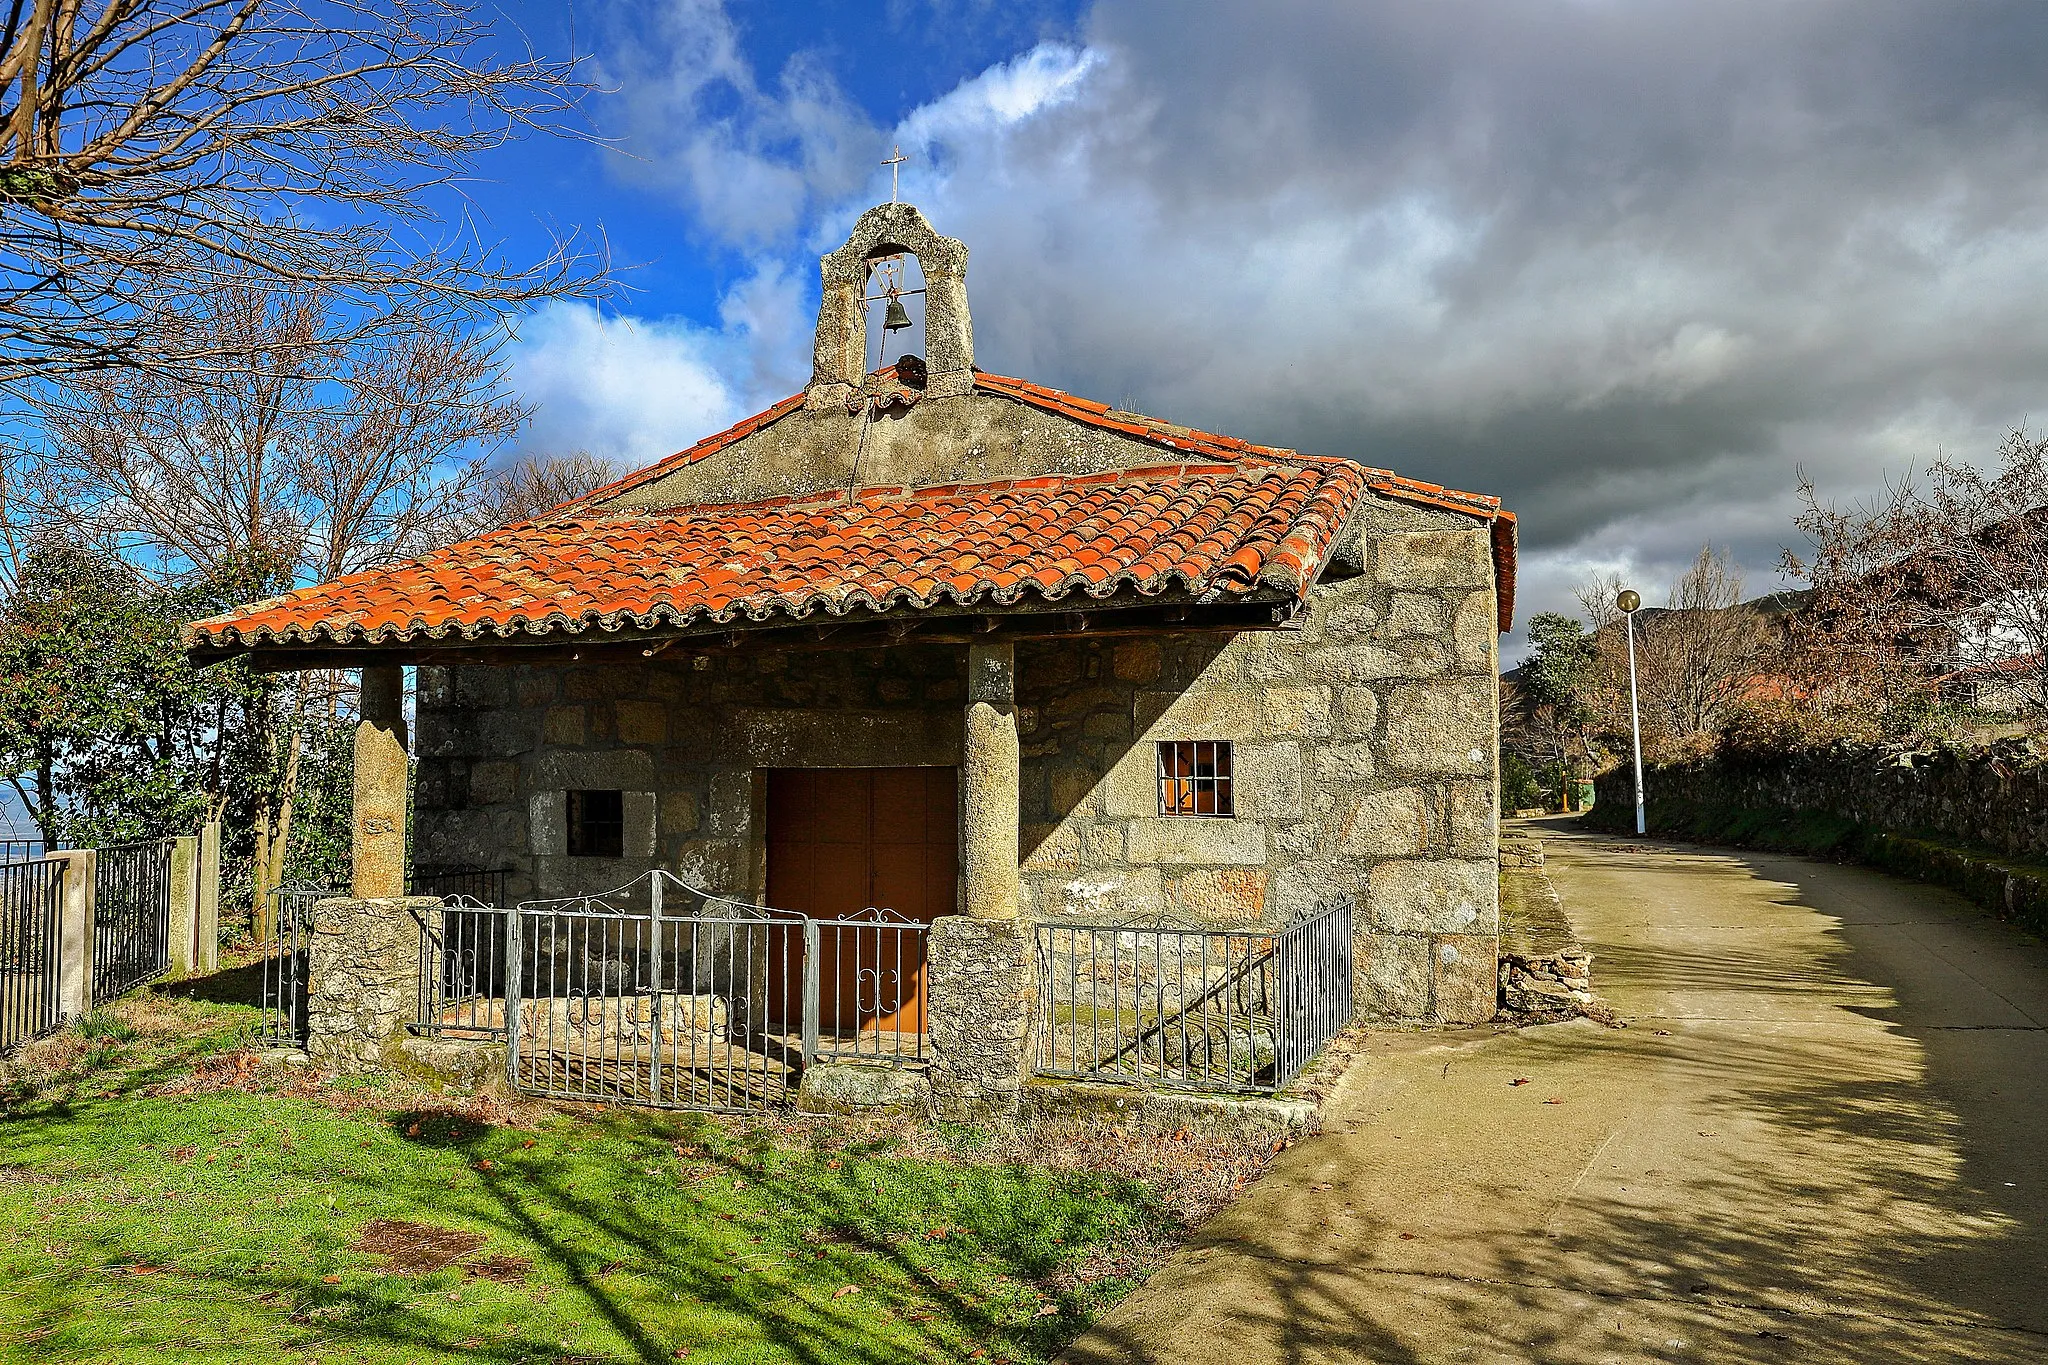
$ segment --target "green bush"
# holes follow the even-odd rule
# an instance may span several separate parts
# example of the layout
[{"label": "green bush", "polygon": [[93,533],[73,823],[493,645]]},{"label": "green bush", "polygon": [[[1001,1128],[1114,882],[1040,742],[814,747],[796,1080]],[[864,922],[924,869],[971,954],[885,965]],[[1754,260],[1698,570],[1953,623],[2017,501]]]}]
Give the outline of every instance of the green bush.
[{"label": "green bush", "polygon": [[1531,765],[1519,755],[1509,752],[1503,754],[1500,785],[1500,809],[1502,815],[1510,815],[1517,811],[1546,805],[1544,789]]}]

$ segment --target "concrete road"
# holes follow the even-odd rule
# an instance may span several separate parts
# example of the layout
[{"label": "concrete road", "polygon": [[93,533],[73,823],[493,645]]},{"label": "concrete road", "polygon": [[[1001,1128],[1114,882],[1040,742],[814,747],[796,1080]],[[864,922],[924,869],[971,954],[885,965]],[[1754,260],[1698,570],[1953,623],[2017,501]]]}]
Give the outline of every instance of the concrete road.
[{"label": "concrete road", "polygon": [[1078,1362],[2048,1361],[2048,948],[1947,894],[1853,867],[1597,837],[1561,821],[1535,822],[1567,910],[1597,956],[1594,982],[1628,1027],[1584,1021],[1512,1031],[1377,1035],[1334,1096],[1324,1135],[1290,1149],[1263,1180],[1068,1353]]}]

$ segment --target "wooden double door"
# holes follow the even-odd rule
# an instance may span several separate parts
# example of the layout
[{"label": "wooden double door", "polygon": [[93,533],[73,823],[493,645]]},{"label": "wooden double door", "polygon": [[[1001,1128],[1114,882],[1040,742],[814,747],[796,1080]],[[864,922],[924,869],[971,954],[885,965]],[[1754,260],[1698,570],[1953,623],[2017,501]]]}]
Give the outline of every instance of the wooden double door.
[{"label": "wooden double door", "polygon": [[[952,767],[769,770],[767,777],[767,904],[818,919],[819,1029],[844,1036],[870,1031],[915,1033],[924,1031],[925,933],[887,927],[891,914],[924,925],[955,908],[957,877],[957,773]],[[803,948],[797,933],[782,935],[783,1000],[802,1000]]]}]

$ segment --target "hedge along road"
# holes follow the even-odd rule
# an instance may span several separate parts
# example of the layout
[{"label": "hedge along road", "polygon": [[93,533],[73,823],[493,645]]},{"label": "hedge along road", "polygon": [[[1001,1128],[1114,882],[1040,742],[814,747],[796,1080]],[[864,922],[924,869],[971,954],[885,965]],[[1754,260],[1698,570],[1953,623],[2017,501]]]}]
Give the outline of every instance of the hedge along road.
[{"label": "hedge along road", "polygon": [[1534,822],[1565,906],[1596,956],[1595,984],[1627,1028],[1582,1021],[1507,1031],[1376,1035],[1333,1097],[1324,1135],[1290,1149],[1267,1177],[1068,1352],[1070,1362],[1577,1361],[2040,1361],[2048,1358],[2048,947],[1946,893],[1856,867],[1598,836],[1563,821]]}]

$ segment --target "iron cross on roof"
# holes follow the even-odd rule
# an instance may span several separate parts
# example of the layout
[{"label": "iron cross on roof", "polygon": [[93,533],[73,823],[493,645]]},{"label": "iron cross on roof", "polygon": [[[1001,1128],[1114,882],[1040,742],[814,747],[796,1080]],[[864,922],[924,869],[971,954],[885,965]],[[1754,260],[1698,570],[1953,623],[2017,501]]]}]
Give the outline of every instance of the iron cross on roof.
[{"label": "iron cross on roof", "polygon": [[902,154],[899,145],[893,148],[894,154],[891,158],[884,159],[880,164],[890,166],[892,174],[892,190],[891,203],[898,203],[898,177],[900,164],[907,160]]}]

